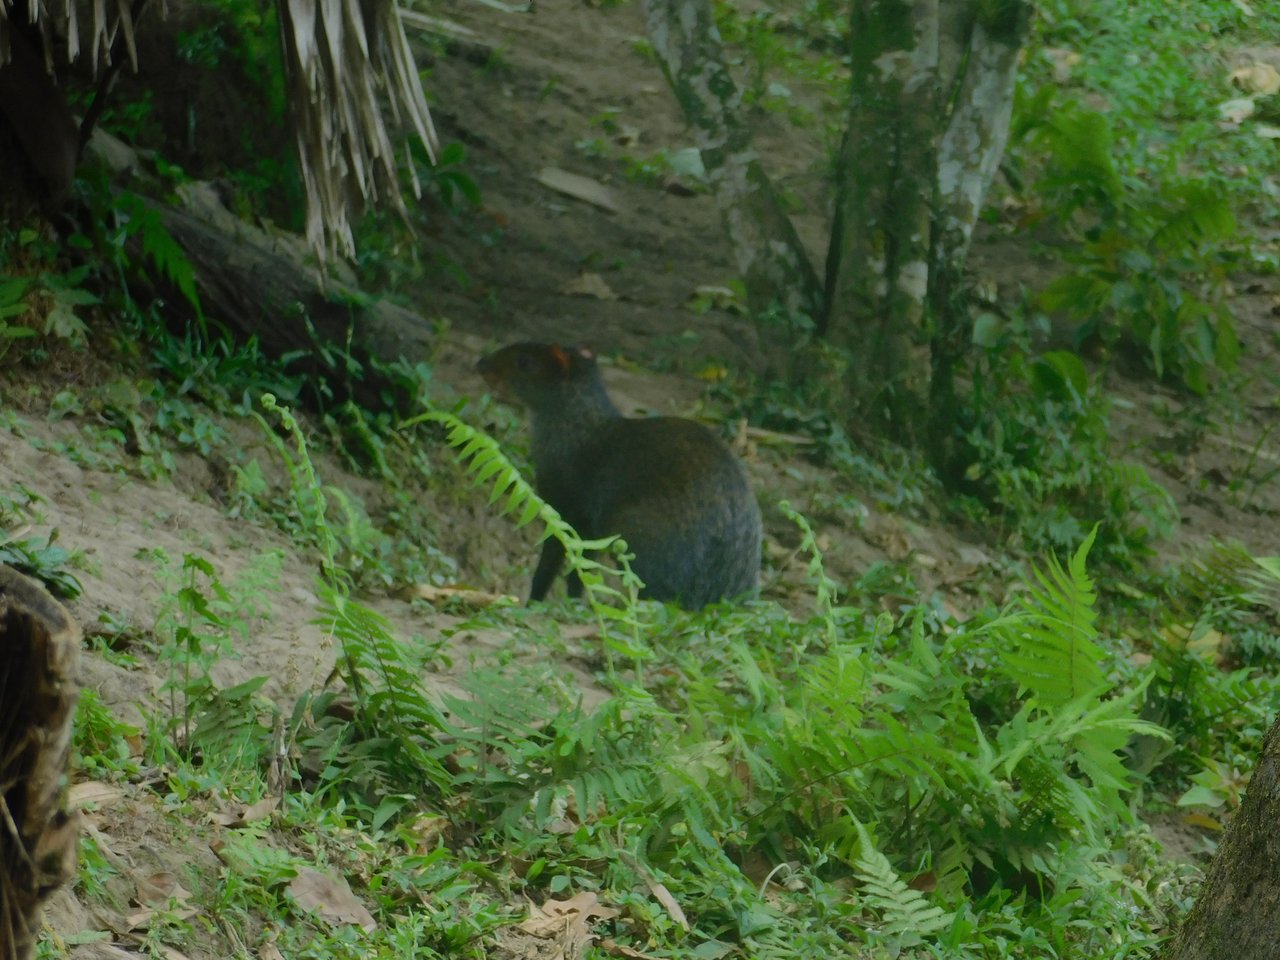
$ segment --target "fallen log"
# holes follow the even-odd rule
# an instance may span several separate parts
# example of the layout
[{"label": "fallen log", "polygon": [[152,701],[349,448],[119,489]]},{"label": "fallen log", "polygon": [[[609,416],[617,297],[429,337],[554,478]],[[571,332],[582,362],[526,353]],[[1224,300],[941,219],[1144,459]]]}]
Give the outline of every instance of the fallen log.
[{"label": "fallen log", "polygon": [[211,184],[191,184],[180,191],[182,208],[154,205],[164,225],[194,267],[196,286],[204,313],[236,331],[241,337],[256,337],[265,354],[277,358],[289,356],[303,373],[325,380],[337,398],[351,397],[372,410],[386,406],[398,384],[377,367],[405,359],[413,362],[431,353],[433,328],[421,315],[395,304],[368,296],[333,276],[324,276],[307,261],[311,255],[298,236],[271,234],[234,216],[220,203]]}]

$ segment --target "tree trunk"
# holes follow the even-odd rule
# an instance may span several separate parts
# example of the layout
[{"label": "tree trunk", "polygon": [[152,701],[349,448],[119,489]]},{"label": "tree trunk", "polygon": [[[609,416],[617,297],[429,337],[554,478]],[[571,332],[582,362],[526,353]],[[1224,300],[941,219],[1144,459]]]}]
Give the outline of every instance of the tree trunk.
[{"label": "tree trunk", "polygon": [[925,422],[929,377],[927,315],[932,205],[935,193],[939,98],[939,0],[854,0],[852,5],[851,82],[848,121],[837,170],[837,219],[828,256],[826,287],[828,298],[824,333],[851,356],[851,374],[846,381],[854,417],[880,424],[881,430],[908,444],[919,439],[916,427]]},{"label": "tree trunk", "polygon": [[37,583],[0,564],[0,960],[27,960],[33,955],[43,902],[74,874],[78,825],[76,817],[66,811],[66,781],[77,692],[75,676],[80,646],[80,632],[69,616]]},{"label": "tree trunk", "polygon": [[940,144],[930,268],[929,315],[933,317],[927,443],[934,465],[947,481],[958,480],[963,467],[958,454],[957,415],[962,407],[956,395],[954,376],[956,366],[970,347],[971,335],[961,296],[965,264],[974,226],[1005,149],[1011,117],[1019,53],[1030,29],[1032,10],[1030,3],[1010,3],[995,10],[996,16],[983,21],[957,15],[943,24],[942,75],[956,77],[949,100],[950,117]]},{"label": "tree trunk", "polygon": [[0,58],[0,208],[19,211],[19,217],[31,196],[55,207],[70,193],[78,156],[78,131],[66,102],[64,89],[58,87],[47,69],[38,33],[17,20],[0,15],[0,52],[7,55]]},{"label": "tree trunk", "polygon": [[708,0],[644,0],[649,35],[665,75],[688,122],[693,128],[708,180],[717,199],[747,295],[749,309],[756,314],[775,306],[816,320],[822,303],[819,280],[792,224],[751,143],[750,130],[740,117],[741,96],[724,61],[721,41]]},{"label": "tree trunk", "polygon": [[969,346],[968,328],[960,296],[969,241],[986,192],[997,169],[1007,138],[1018,54],[1028,32],[1032,7],[1028,0],[992,5],[977,2],[943,3],[938,0],[855,0],[852,13],[851,91],[849,120],[837,174],[837,222],[828,256],[826,334],[855,359],[849,383],[851,405],[902,441],[926,444],[937,465],[947,467],[955,432],[954,368]]},{"label": "tree trunk", "polygon": [[1227,828],[1192,911],[1163,956],[1163,960],[1272,960],[1280,954],[1280,767],[1280,719],[1264,738],[1262,750],[1239,812]]}]

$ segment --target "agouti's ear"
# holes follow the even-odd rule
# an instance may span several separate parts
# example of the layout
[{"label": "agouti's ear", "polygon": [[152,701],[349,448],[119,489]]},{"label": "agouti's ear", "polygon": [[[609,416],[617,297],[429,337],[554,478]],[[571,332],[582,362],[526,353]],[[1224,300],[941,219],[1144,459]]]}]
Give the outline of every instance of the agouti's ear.
[{"label": "agouti's ear", "polygon": [[553,363],[561,374],[567,374],[570,368],[571,360],[563,347],[554,344],[550,346],[548,353]]}]

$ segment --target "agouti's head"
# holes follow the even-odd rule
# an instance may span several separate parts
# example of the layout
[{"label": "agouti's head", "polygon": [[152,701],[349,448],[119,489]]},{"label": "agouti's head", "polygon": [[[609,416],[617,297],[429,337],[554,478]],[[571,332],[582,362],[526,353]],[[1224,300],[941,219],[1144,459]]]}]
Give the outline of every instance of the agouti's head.
[{"label": "agouti's head", "polygon": [[531,342],[523,342],[510,345],[483,357],[475,367],[495,394],[507,401],[517,401],[533,409],[561,401],[571,393],[579,392],[582,384],[593,382],[598,375],[594,354],[588,348]]}]

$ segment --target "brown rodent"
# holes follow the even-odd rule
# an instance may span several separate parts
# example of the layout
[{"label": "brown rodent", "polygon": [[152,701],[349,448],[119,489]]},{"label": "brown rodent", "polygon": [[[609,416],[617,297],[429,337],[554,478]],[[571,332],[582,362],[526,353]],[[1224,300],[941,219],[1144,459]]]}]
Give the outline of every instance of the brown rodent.
[{"label": "brown rodent", "polygon": [[[476,368],[499,397],[524,404],[531,416],[533,457],[538,492],[587,540],[621,534],[635,557],[630,566],[646,585],[642,596],[675,602],[692,610],[716,601],[753,595],[758,587],[762,530],[759,510],[742,464],[719,439],[697,422],[673,417],[623,418],[608,397],[593,354],[584,348],[526,342],[510,345],[481,359]],[[557,539],[545,539],[531,587],[531,600],[543,600],[563,564],[564,551]],[[568,583],[570,596],[579,596],[583,585],[574,575]]]}]

